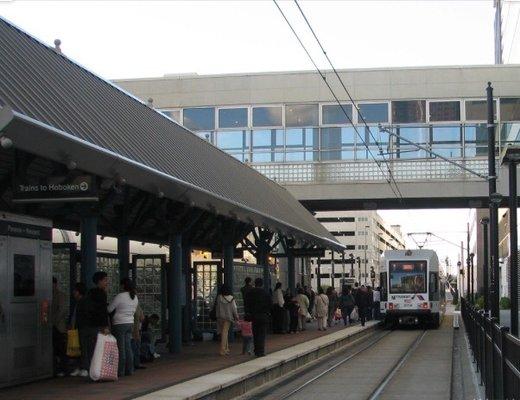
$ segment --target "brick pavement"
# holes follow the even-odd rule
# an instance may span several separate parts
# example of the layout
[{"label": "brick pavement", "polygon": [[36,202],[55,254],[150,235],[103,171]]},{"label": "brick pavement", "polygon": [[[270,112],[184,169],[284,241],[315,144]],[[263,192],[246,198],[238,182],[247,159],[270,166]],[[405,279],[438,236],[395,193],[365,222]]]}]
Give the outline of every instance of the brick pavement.
[{"label": "brick pavement", "polygon": [[[182,355],[174,355],[166,354],[155,362],[146,364],[147,369],[137,371],[132,377],[125,377],[116,382],[93,383],[86,378],[55,378],[4,389],[0,389],[0,399],[5,400],[103,400],[108,399],[112,400],[129,399],[234,365],[250,360],[251,356],[241,354],[241,340],[230,344],[231,354],[225,357],[218,355],[219,347],[218,342],[197,342],[192,345],[183,346]],[[297,334],[269,335],[266,348],[268,354],[327,334],[343,328],[341,324],[324,332],[317,331],[316,323],[308,324],[308,330]]]}]

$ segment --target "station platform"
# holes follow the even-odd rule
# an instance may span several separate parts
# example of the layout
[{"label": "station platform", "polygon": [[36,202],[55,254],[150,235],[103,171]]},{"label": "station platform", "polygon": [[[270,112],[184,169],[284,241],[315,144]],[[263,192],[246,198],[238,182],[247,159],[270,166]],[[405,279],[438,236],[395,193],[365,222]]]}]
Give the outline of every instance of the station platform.
[{"label": "station platform", "polygon": [[266,373],[271,374],[271,379],[296,368],[342,346],[365,330],[375,329],[377,322],[369,321],[363,329],[359,324],[345,328],[340,324],[323,332],[317,330],[316,323],[309,324],[306,331],[295,334],[269,335],[266,344],[266,357],[258,358],[241,354],[242,341],[238,340],[230,344],[231,354],[227,356],[219,356],[219,343],[214,341],[200,342],[184,346],[180,355],[165,354],[159,359],[151,363],[145,364],[146,369],[136,371],[133,376],[122,378],[116,382],[93,383],[86,378],[69,377],[49,379],[0,390],[0,399],[5,400],[69,400],[73,398],[78,400],[127,399],[179,399],[198,398],[227,387],[239,393],[242,389],[236,388],[236,383],[256,380],[255,385],[267,381]]}]

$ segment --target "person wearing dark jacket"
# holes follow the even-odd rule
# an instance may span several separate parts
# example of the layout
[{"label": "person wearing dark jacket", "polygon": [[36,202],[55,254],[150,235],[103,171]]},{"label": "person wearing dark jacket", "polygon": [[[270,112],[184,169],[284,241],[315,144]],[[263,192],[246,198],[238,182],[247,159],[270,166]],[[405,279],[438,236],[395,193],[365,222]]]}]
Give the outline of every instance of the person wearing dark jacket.
[{"label": "person wearing dark jacket", "polygon": [[75,376],[88,377],[88,370],[90,361],[86,350],[88,346],[87,343],[88,339],[87,332],[87,321],[88,315],[86,293],[86,285],[81,282],[76,284],[73,290],[73,296],[75,301],[75,305],[71,317],[69,325],[71,329],[77,329],[78,331],[81,354],[79,362],[79,367],[74,370],[69,376]]},{"label": "person wearing dark jacket", "polygon": [[102,271],[97,271],[93,276],[92,280],[96,286],[89,290],[86,301],[86,353],[90,364],[95,348],[98,333],[109,334],[109,317],[107,309],[108,302],[107,295],[108,278],[106,273]]},{"label": "person wearing dark jacket", "polygon": [[269,321],[271,308],[271,297],[263,288],[263,279],[257,278],[255,281],[255,287],[247,292],[246,294],[244,306],[246,315],[250,316],[252,320],[254,347],[254,352],[257,357],[261,357],[265,355],[265,346],[266,332]]},{"label": "person wearing dark jacket", "polygon": [[356,292],[355,300],[356,298],[356,304],[358,308],[359,317],[361,322],[361,326],[365,326],[365,322],[366,320],[370,302],[368,292],[368,290],[363,284],[360,289]]}]

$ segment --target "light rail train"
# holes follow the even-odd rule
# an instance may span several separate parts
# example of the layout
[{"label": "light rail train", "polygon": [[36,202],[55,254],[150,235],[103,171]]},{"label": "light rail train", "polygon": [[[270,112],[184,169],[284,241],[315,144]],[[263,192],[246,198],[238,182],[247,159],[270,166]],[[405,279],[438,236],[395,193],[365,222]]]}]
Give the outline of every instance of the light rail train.
[{"label": "light rail train", "polygon": [[439,327],[445,311],[445,282],[440,272],[437,254],[432,250],[418,249],[416,250],[391,250],[385,251],[381,262],[380,271],[381,296],[380,311],[386,322],[393,325],[401,324],[406,325],[428,324],[436,328]]}]

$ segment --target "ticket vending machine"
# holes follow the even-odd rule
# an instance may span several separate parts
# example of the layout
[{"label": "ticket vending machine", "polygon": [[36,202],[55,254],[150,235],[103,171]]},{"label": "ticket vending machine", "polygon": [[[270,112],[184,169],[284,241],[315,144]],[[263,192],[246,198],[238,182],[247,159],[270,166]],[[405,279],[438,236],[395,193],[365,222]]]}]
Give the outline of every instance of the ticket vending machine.
[{"label": "ticket vending machine", "polygon": [[50,317],[52,294],[51,256],[52,252],[52,225],[50,221],[12,214],[0,211],[0,387],[8,386],[52,376],[52,325]]}]

